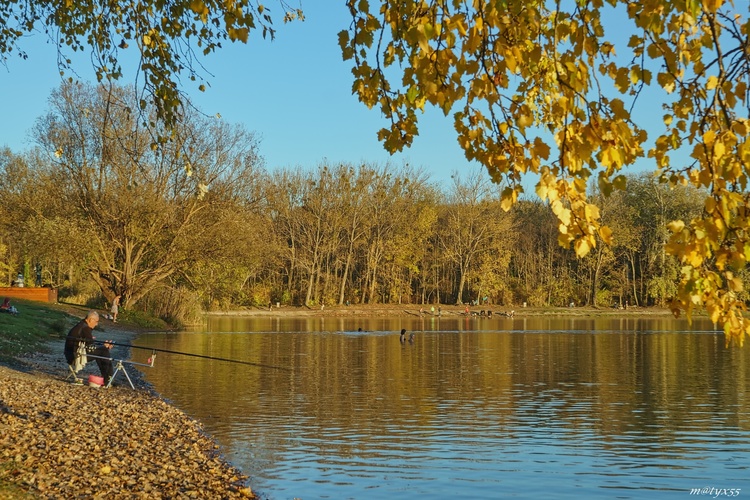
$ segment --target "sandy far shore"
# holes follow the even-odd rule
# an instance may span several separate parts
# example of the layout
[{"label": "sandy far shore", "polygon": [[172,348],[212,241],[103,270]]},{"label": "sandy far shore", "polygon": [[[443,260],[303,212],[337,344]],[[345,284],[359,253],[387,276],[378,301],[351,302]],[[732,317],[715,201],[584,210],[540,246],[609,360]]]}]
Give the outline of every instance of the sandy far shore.
[{"label": "sandy far shore", "polygon": [[[227,311],[213,311],[206,314],[220,316],[253,316],[320,317],[373,316],[377,317],[406,315],[415,316],[430,316],[439,314],[443,316],[466,316],[466,305],[421,305],[417,304],[399,305],[367,304],[313,307],[280,305],[274,304],[270,307],[250,307]],[[608,316],[655,316],[674,317],[668,308],[654,307],[630,307],[626,308],[608,307],[536,307],[485,305],[469,306],[469,314],[474,315],[491,312],[495,315],[506,316],[512,313],[514,317],[551,316],[583,316],[587,317]]]},{"label": "sandy far shore", "polygon": [[[201,425],[154,394],[135,369],[127,369],[137,389],[131,389],[126,378],[118,374],[112,387],[103,388],[75,385],[65,380],[68,370],[62,354],[63,340],[49,341],[46,352],[32,354],[0,367],[0,498],[255,498],[245,475],[223,459],[217,444],[203,432]],[[96,337],[127,345],[137,334],[105,320]],[[80,374],[85,380],[91,374],[99,375],[95,362],[90,362]],[[112,357],[127,359],[127,349],[115,346]]]}]

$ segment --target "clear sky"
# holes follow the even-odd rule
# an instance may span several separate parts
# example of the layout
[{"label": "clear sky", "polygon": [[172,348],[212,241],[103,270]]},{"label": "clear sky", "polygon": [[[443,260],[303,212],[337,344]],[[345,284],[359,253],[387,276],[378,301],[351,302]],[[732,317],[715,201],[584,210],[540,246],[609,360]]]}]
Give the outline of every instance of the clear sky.
[{"label": "clear sky", "polygon": [[[354,163],[365,162],[382,165],[388,162],[397,165],[407,162],[428,172],[431,180],[446,186],[452,173],[480,169],[476,163],[469,163],[457,143],[451,118],[432,108],[420,117],[420,136],[416,138],[412,147],[394,156],[388,154],[377,139],[377,131],[388,124],[377,109],[368,109],[352,95],[351,61],[343,61],[338,44],[338,32],[349,27],[350,16],[343,2],[306,2],[302,4],[306,21],[277,25],[278,32],[275,41],[265,40],[256,32],[246,44],[227,42],[222,49],[200,61],[211,75],[207,76],[210,86],[203,94],[197,90],[198,83],[186,79],[183,86],[199,109],[210,115],[218,113],[229,123],[240,123],[261,138],[261,152],[269,169],[281,167],[311,169],[325,161]],[[28,137],[35,120],[45,112],[50,92],[62,82],[56,66],[56,48],[47,42],[43,34],[26,37],[22,44],[30,58],[24,61],[12,55],[5,68],[0,65],[0,147],[7,146],[17,153],[29,147]],[[93,80],[89,59],[81,57],[76,67],[82,79]],[[530,178],[524,183],[527,194],[533,195],[536,178]],[[126,76],[122,83],[129,83],[126,66]]]},{"label": "clear sky", "polygon": [[[388,124],[377,109],[368,109],[352,95],[351,62],[342,60],[337,37],[338,32],[348,27],[350,18],[343,2],[304,2],[302,6],[306,16],[306,21],[277,25],[278,32],[274,42],[257,35],[246,44],[226,43],[223,48],[201,61],[212,75],[207,79],[211,86],[204,92],[197,91],[197,83],[186,80],[183,86],[199,109],[210,115],[218,113],[228,122],[242,124],[261,138],[260,147],[268,168],[285,167],[314,168],[324,161],[357,163],[365,161],[382,165],[388,161],[399,166],[405,161],[416,167],[423,167],[435,182],[447,182],[453,172],[477,168],[466,160],[456,141],[451,118],[433,110],[420,117],[420,136],[416,138],[412,148],[394,156],[388,154],[377,139],[377,131]],[[46,111],[50,92],[62,82],[56,66],[56,49],[40,34],[25,39],[23,46],[30,58],[24,61],[12,55],[6,68],[0,67],[0,146],[7,146],[19,153],[29,147],[29,132],[36,119]],[[84,57],[76,67],[84,80],[92,74],[89,61]]]}]

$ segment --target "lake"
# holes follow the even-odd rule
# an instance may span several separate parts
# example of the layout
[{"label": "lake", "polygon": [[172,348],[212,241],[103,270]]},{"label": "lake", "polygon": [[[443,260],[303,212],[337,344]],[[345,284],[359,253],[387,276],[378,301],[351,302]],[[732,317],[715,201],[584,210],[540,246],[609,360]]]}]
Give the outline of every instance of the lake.
[{"label": "lake", "polygon": [[[159,352],[155,366],[143,372],[159,393],[203,424],[206,431],[218,441],[226,458],[250,477],[251,488],[265,499],[290,499],[537,498],[667,498],[748,496],[750,492],[750,365],[748,346],[725,348],[723,336],[706,320],[697,319],[692,325],[670,318],[597,318],[565,317],[469,318],[465,317],[309,318],[210,316],[201,328],[186,332],[142,335],[135,345],[251,362],[259,367]],[[415,334],[412,342],[398,340],[401,327]],[[134,351],[134,360],[148,356],[148,351]]]}]

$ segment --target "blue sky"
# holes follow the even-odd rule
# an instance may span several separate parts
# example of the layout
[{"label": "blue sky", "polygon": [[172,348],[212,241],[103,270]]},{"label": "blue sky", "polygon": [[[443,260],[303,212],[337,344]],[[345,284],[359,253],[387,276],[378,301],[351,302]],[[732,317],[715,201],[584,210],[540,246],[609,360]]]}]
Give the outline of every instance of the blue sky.
[{"label": "blue sky", "polygon": [[[349,14],[343,2],[311,2],[302,4],[307,20],[278,26],[278,32],[274,42],[256,35],[247,45],[227,43],[220,51],[201,60],[213,77],[207,77],[211,86],[204,92],[197,91],[197,83],[186,81],[184,87],[198,108],[208,114],[220,113],[227,122],[242,124],[261,138],[261,152],[269,169],[280,167],[313,168],[323,162],[370,162],[382,165],[389,161],[397,166],[405,162],[425,169],[434,182],[448,182],[452,172],[478,168],[470,165],[456,141],[451,119],[432,109],[420,118],[420,132],[411,149],[391,157],[384,149],[375,134],[387,123],[377,109],[366,109],[351,93],[350,61],[342,61],[336,34],[349,26]],[[12,56],[5,69],[0,65],[0,93],[4,96],[0,108],[0,147],[7,146],[18,153],[29,147],[28,134],[36,119],[46,111],[50,92],[61,83],[56,64],[56,49],[40,34],[25,39],[23,46],[30,57],[24,61]],[[84,79],[93,80],[87,59],[83,58],[76,68]]]},{"label": "blue sky", "polygon": [[[186,80],[183,87],[198,108],[210,115],[218,113],[229,122],[242,124],[260,137],[262,154],[269,170],[281,167],[311,169],[324,162],[371,163],[382,165],[388,162],[397,165],[407,162],[428,172],[431,180],[447,187],[452,173],[480,169],[477,164],[468,162],[456,141],[451,118],[432,108],[420,116],[420,133],[411,148],[392,156],[384,150],[376,135],[386,122],[377,109],[368,109],[351,94],[351,61],[342,61],[337,36],[339,31],[348,28],[350,19],[344,2],[302,3],[306,21],[277,25],[278,31],[275,41],[263,40],[256,32],[247,45],[228,43],[216,53],[201,60],[209,75],[210,86],[203,94],[197,90],[198,83]],[[24,39],[23,46],[30,58],[24,61],[12,56],[5,67],[0,66],[0,91],[3,97],[0,107],[0,147],[7,146],[17,153],[29,147],[28,137],[35,120],[45,112],[50,92],[62,82],[56,64],[56,49],[39,33]],[[75,68],[83,79],[93,80],[89,59],[81,57]],[[536,178],[532,177],[524,183],[527,194],[533,195]],[[641,102],[639,107],[653,114],[654,106]],[[641,160],[641,165],[650,169],[650,160]],[[126,76],[122,83],[129,83],[126,66]]]}]

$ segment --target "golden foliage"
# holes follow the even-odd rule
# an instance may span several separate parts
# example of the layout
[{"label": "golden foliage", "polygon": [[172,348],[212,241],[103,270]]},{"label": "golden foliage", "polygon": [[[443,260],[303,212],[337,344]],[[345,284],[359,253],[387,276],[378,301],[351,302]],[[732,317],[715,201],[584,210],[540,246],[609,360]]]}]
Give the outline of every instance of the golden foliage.
[{"label": "golden foliage", "polygon": [[[602,0],[552,3],[539,0],[366,2],[347,0],[353,23],[338,36],[344,58],[353,61],[353,92],[369,107],[377,106],[391,124],[378,135],[391,153],[409,146],[418,132],[417,111],[430,104],[453,116],[457,138],[467,157],[484,165],[495,182],[506,182],[502,206],[508,210],[523,191],[521,177],[528,172],[539,176],[535,194],[548,201],[559,222],[559,243],[584,256],[596,246],[597,235],[609,243],[612,231],[602,225],[598,208],[588,201],[587,190],[592,177],[603,194],[626,188],[621,169],[647,157],[654,161],[664,183],[690,184],[707,190],[704,216],[670,225],[673,235],[665,250],[679,258],[683,266],[680,289],[673,303],[675,314],[702,306],[724,327],[728,338],[741,344],[750,327],[743,315],[746,306],[737,299],[737,272],[745,266],[750,255],[750,195],[746,192],[750,159],[747,89],[750,77],[749,14],[722,0],[687,1],[655,0]],[[647,146],[646,128],[654,128],[650,115],[641,122],[631,112],[639,96],[648,91],[663,105],[663,131]]]}]

